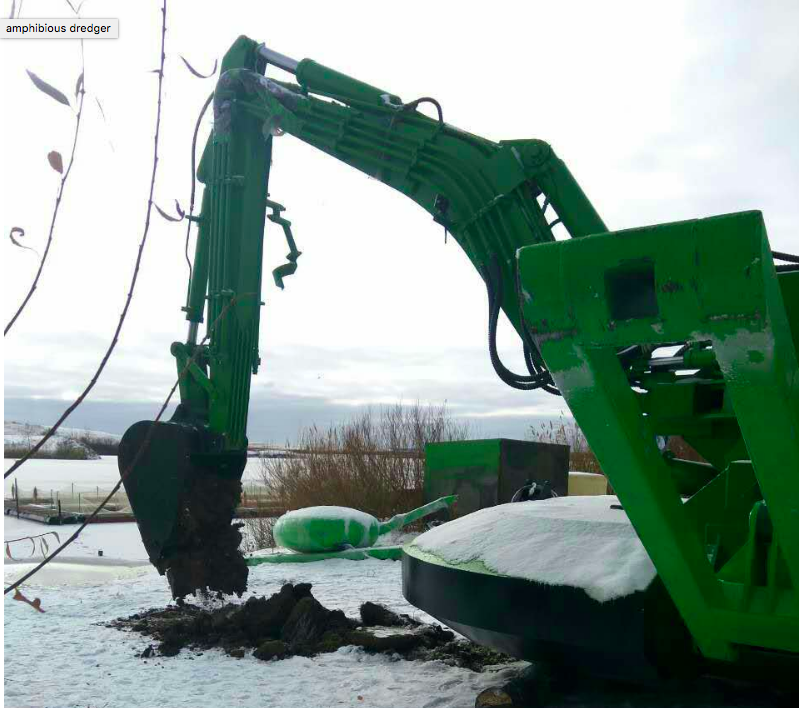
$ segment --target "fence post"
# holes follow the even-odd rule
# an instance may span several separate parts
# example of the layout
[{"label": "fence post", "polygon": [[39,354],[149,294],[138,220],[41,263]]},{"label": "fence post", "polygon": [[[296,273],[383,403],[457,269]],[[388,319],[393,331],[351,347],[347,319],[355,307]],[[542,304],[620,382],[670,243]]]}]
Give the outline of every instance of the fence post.
[{"label": "fence post", "polygon": [[78,496],[78,507],[79,514],[81,511],[81,494],[79,491]]},{"label": "fence post", "polygon": [[19,496],[18,481],[15,477],[14,483],[16,490],[15,496],[16,502],[16,508],[17,518],[19,518]]},{"label": "fence post", "polygon": [[58,514],[59,522],[63,521],[62,520],[62,515],[61,504],[60,500],[57,501],[58,509]]}]

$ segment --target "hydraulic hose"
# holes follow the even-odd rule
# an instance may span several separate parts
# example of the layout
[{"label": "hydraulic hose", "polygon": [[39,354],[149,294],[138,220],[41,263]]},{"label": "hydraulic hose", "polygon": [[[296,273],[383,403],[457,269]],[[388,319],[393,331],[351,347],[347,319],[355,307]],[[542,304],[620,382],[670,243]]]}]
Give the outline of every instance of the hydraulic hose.
[{"label": "hydraulic hose", "polygon": [[533,356],[532,351],[527,342],[524,343],[524,350],[525,362],[531,375],[521,375],[511,371],[503,364],[498,354],[496,343],[496,334],[499,314],[501,306],[499,294],[502,290],[502,281],[501,270],[495,262],[491,269],[483,268],[483,276],[486,283],[489,308],[489,325],[488,332],[489,354],[493,368],[501,380],[508,385],[518,390],[531,390],[542,388],[551,393],[557,390],[551,385],[552,381],[551,376],[546,369],[540,369]]}]

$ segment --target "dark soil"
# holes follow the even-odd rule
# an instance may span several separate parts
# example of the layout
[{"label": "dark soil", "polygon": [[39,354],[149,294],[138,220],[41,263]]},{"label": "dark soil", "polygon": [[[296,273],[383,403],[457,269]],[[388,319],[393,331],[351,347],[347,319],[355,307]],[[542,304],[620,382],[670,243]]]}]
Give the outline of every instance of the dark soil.
[{"label": "dark soil", "polygon": [[[514,661],[509,657],[456,638],[453,633],[436,625],[423,624],[405,615],[399,615],[380,605],[368,602],[361,606],[361,621],[346,617],[341,610],[328,610],[313,597],[310,584],[287,584],[271,597],[252,597],[242,604],[227,604],[217,609],[208,610],[186,603],[148,611],[112,621],[108,626],[140,633],[156,641],[139,654],[144,659],[155,656],[174,656],[184,649],[222,648],[229,655],[240,658],[249,653],[261,660],[278,660],[297,655],[308,656],[335,651],[343,646],[358,646],[369,652],[398,654],[407,659],[436,660],[478,671],[486,666]],[[397,629],[387,636],[377,636],[370,627],[389,627]]]},{"label": "dark soil", "polygon": [[238,480],[228,480],[208,473],[192,479],[181,502],[178,520],[171,539],[172,550],[158,565],[158,570],[166,575],[174,598],[182,598],[189,594],[200,592],[214,592],[224,595],[241,595],[247,588],[248,568],[239,549],[241,541],[240,523],[231,523],[240,499],[241,485]]},{"label": "dark soil", "polygon": [[420,626],[422,623],[415,620],[406,614],[399,615],[381,605],[367,601],[360,606],[361,624],[366,627],[395,627],[402,626],[411,627]]}]

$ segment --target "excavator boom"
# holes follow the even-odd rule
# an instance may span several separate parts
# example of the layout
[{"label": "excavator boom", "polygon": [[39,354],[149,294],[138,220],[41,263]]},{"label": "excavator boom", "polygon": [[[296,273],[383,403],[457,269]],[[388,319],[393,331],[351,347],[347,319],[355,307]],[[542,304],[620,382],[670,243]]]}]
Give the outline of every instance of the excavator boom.
[{"label": "excavator boom", "polygon": [[[306,59],[298,63],[241,36],[224,57],[213,100],[214,128],[200,160],[196,178],[205,185],[197,233],[195,256],[185,309],[189,326],[187,340],[171,345],[180,378],[180,404],[170,423],[137,422],[123,438],[119,462],[122,473],[137,461],[124,482],[151,560],[168,578],[176,597],[202,588],[240,592],[246,587],[246,571],[237,549],[240,534],[228,530],[239,499],[240,480],[246,461],[246,430],[251,376],[257,372],[264,225],[267,218],[282,228],[289,246],[288,262],[273,274],[278,285],[297,268],[298,252],[282,206],[267,197],[273,138],[288,133],[399,191],[416,202],[452,235],[484,278],[491,303],[492,336],[501,308],[522,337],[529,370],[520,375],[505,369],[492,345],[491,356],[499,375],[517,388],[557,391],[522,324],[515,272],[515,253],[520,247],[555,241],[552,228],[560,222],[573,238],[606,228],[568,169],[547,144],[538,140],[489,141],[446,124],[437,100],[425,98],[406,103],[396,96]],[[268,62],[297,75],[298,84],[275,81],[263,75]],[[426,102],[437,110],[434,119],[418,111]],[[207,322],[207,344],[197,341],[201,323]],[[146,439],[150,451],[136,456]],[[215,579],[224,568],[225,582]]]}]

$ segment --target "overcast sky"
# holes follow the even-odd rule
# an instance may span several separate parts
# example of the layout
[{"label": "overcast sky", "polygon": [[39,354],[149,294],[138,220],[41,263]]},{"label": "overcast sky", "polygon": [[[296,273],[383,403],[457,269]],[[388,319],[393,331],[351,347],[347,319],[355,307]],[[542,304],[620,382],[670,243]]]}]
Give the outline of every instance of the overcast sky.
[{"label": "overcast sky", "polygon": [[[774,249],[799,251],[799,2],[543,3],[493,2],[470,11],[470,3],[281,3],[169,1],[167,55],[157,202],[166,208],[189,201],[191,135],[196,116],[214,81],[194,78],[178,59],[181,55],[206,72],[240,33],[293,57],[314,59],[407,99],[430,95],[442,102],[446,122],[491,139],[536,138],[548,140],[569,165],[611,230],[750,209],[762,209]],[[445,246],[442,229],[410,200],[286,135],[275,142],[270,196],[286,206],[303,257],[281,293],[266,276],[260,342],[263,367],[253,382],[250,439],[281,441],[294,436],[300,426],[343,419],[364,405],[415,400],[448,405],[453,414],[474,420],[481,435],[521,437],[535,416],[556,417],[566,406],[546,394],[513,391],[495,377],[486,350],[487,315],[483,283],[452,239]],[[84,386],[102,355],[124,302],[146,209],[155,108],[160,1],[86,0],[83,17],[119,17],[120,39],[85,42],[86,105],[77,158],[40,288],[4,343],[5,418],[48,424]],[[58,178],[45,159],[53,148],[68,155],[74,114],[34,89],[24,71],[28,68],[70,95],[80,70],[79,44],[71,40],[0,41],[2,109],[0,227],[24,227],[28,245],[43,251]],[[169,224],[155,215],[131,312],[116,355],[87,403],[68,423],[121,433],[134,420],[153,416],[175,377],[169,343],[186,335],[182,311],[188,269],[183,258],[184,224]],[[3,316],[6,323],[24,294],[38,265],[34,254],[17,249],[4,238]],[[64,0],[26,0],[22,17],[69,17]],[[265,269],[282,263],[287,249],[280,229],[268,224]],[[523,368],[515,339],[508,326],[500,336],[501,354],[516,369]],[[102,101],[105,123],[94,99]]]}]

